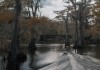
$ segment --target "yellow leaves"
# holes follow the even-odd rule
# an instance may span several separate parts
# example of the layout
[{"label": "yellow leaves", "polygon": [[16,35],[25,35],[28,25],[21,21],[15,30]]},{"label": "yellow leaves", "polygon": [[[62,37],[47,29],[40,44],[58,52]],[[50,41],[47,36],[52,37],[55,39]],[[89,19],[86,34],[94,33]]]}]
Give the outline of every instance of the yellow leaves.
[{"label": "yellow leaves", "polygon": [[0,13],[0,22],[4,22],[11,23],[13,21],[14,15],[13,13],[7,12],[2,12],[4,13]]}]

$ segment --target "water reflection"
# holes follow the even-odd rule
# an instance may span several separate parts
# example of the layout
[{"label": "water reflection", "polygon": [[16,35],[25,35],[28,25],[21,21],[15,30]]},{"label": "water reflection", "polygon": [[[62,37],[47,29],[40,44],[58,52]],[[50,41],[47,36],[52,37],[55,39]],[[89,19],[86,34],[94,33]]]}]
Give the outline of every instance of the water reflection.
[{"label": "water reflection", "polygon": [[20,67],[20,70],[33,70],[33,69],[29,67],[30,60],[30,56],[28,55],[27,54],[27,58],[26,62],[22,63]]},{"label": "water reflection", "polygon": [[[38,49],[35,54],[34,57],[34,63],[32,64],[33,68],[30,68],[29,63],[30,65],[30,57],[29,53],[25,51],[27,54],[27,58],[26,62],[22,63],[20,67],[20,70],[61,70],[59,69],[58,69],[58,65],[61,69],[62,67],[62,70],[66,70],[67,67],[69,68],[71,67],[68,67],[69,63],[69,60],[65,58],[67,58],[67,56],[62,56],[66,54],[63,54],[62,50],[64,46],[64,44],[44,44],[40,45],[42,44],[37,44]],[[100,45],[88,45],[90,46],[86,46],[83,53],[84,55],[88,55],[98,58],[100,58],[100,54],[99,56],[100,50],[100,46],[99,48]],[[6,65],[6,63],[4,62],[2,62],[2,57],[0,57],[0,70],[4,70],[4,69]],[[79,52],[76,52],[80,54],[80,51],[79,53],[80,50],[76,50]],[[54,64],[54,68],[53,68],[49,66],[53,66]],[[51,69],[48,69],[48,65],[49,67]],[[57,60],[58,62],[59,63],[56,62]],[[67,69],[69,70],[71,69],[69,69]],[[65,62],[66,61],[68,62]]]},{"label": "water reflection", "polygon": [[[30,70],[32,69],[37,70],[51,64],[52,63],[56,61],[57,61],[57,60],[62,54],[60,50],[59,52],[59,48],[61,48],[61,44],[59,47],[56,43],[56,45],[49,44],[47,45],[43,44],[45,45],[41,44],[43,45],[39,46],[41,45],[37,45],[38,49],[35,54],[34,57],[34,59],[33,68],[30,68],[26,66],[28,65],[29,66],[30,61],[30,57],[28,53],[27,56],[27,61],[25,63],[21,64],[21,70],[27,70],[25,69]],[[26,67],[27,67],[27,68],[26,69]]]},{"label": "water reflection", "polygon": [[97,44],[96,46],[95,53],[96,51],[95,57],[100,59],[100,44]]},{"label": "water reflection", "polygon": [[3,62],[3,58],[0,56],[0,70],[5,70],[6,68],[6,64],[7,64],[4,60]]},{"label": "water reflection", "polygon": [[100,54],[99,56],[100,50],[100,44],[95,45],[93,44],[87,46],[85,46],[84,49],[78,49],[73,51],[79,54],[86,55],[94,57],[98,59],[100,59]]}]

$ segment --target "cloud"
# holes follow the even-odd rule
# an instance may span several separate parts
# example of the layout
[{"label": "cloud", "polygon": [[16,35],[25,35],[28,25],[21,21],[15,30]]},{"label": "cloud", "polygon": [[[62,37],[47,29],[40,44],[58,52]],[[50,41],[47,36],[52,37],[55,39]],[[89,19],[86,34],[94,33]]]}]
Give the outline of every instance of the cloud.
[{"label": "cloud", "polygon": [[44,16],[51,18],[51,19],[55,17],[57,15],[52,11],[57,11],[62,10],[66,7],[64,7],[65,3],[64,4],[63,0],[46,0],[45,4],[44,2],[44,6],[45,7],[41,8],[42,14]]},{"label": "cloud", "polygon": [[[62,10],[66,7],[63,6],[71,5],[71,3],[67,3],[67,4],[62,1],[64,0],[45,0],[44,4],[43,2],[44,6],[45,7],[41,8],[42,14],[42,16],[45,16],[50,18],[52,19],[57,15],[53,12],[56,11]],[[76,0],[78,2],[81,0]],[[92,2],[94,2],[93,0]]]}]

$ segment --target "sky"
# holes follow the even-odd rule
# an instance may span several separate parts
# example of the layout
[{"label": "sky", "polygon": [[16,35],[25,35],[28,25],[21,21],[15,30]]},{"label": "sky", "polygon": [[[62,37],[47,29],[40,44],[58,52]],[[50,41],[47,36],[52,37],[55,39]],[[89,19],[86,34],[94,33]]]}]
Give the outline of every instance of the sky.
[{"label": "sky", "polygon": [[[64,0],[45,0],[43,8],[41,8],[41,13],[42,11],[41,15],[44,16],[45,16],[51,19],[55,18],[55,16],[58,16],[53,12],[56,11],[62,10],[66,7],[63,7],[67,5],[62,1]],[[81,0],[77,0],[75,1],[79,1]],[[93,0],[92,2],[94,2]],[[68,4],[68,3],[67,2],[67,4]]]},{"label": "sky", "polygon": [[44,16],[48,17],[52,19],[57,15],[53,12],[56,11],[62,10],[66,7],[63,6],[67,5],[62,1],[64,0],[46,0],[44,3],[43,9],[42,7],[41,9],[41,13],[42,11],[41,15]]}]

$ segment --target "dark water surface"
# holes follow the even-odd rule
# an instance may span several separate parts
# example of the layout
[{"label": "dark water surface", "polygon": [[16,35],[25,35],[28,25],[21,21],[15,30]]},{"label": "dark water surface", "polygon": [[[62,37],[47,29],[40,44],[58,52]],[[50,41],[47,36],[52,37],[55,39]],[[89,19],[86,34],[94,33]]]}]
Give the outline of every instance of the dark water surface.
[{"label": "dark water surface", "polygon": [[[41,69],[45,70],[57,70],[52,68],[52,67],[48,67],[51,68],[53,69],[46,69],[48,68],[45,69],[46,65],[47,67],[51,65],[52,66],[52,64],[56,62],[56,61],[60,61],[57,59],[60,59],[62,56],[62,59],[68,59],[66,58],[68,57],[64,58],[66,57],[63,58],[63,54],[62,51],[63,53],[64,44],[44,44],[40,45],[37,45],[38,49],[36,52],[35,57],[34,55],[34,59],[33,68],[31,68],[28,66],[30,62],[30,57],[28,53],[27,56],[28,58],[26,62],[21,65],[21,70],[43,70]],[[99,54],[100,51],[96,51],[99,50],[100,50],[96,45],[88,45],[90,46],[86,46],[88,47],[84,49],[83,55],[86,55],[94,57],[99,59],[100,55]],[[66,67],[67,64],[65,63],[67,60],[66,61],[62,60],[61,61],[59,63],[60,67],[61,66],[59,70],[62,70],[64,67],[62,66],[65,66],[66,69],[67,65]],[[56,67],[58,67],[58,63],[53,65]],[[76,53],[81,54],[79,52]]]},{"label": "dark water surface", "polygon": [[[64,62],[66,61],[61,60],[63,61],[59,61],[59,59],[63,59],[67,61],[66,57],[67,59],[67,56],[62,57],[63,55],[63,51],[62,51],[64,47],[64,44],[39,44],[37,45],[38,49],[35,54],[34,57],[34,63],[32,64],[32,68],[29,66],[30,62],[30,57],[29,53],[25,51],[27,54],[27,58],[26,62],[22,63],[20,66],[20,70],[43,70],[47,70],[46,69],[43,69],[43,68],[57,62],[58,60],[60,64],[63,64],[63,65],[61,65],[60,69],[61,68],[63,68],[61,67],[66,68],[67,66],[65,65],[68,65]],[[83,55],[87,55],[100,59],[100,54],[99,56],[100,50],[99,45],[91,45],[86,48],[85,49],[83,53],[85,54]],[[0,57],[0,70],[5,70],[5,68],[7,61],[5,62],[2,61],[2,57]],[[57,64],[59,63],[55,64],[55,67],[57,67]],[[57,69],[52,69],[51,70],[55,70]],[[48,70],[50,70],[50,69],[47,69]],[[79,53],[78,51],[77,53]],[[62,66],[66,66],[64,67]],[[66,69],[62,69],[64,70]]]}]

